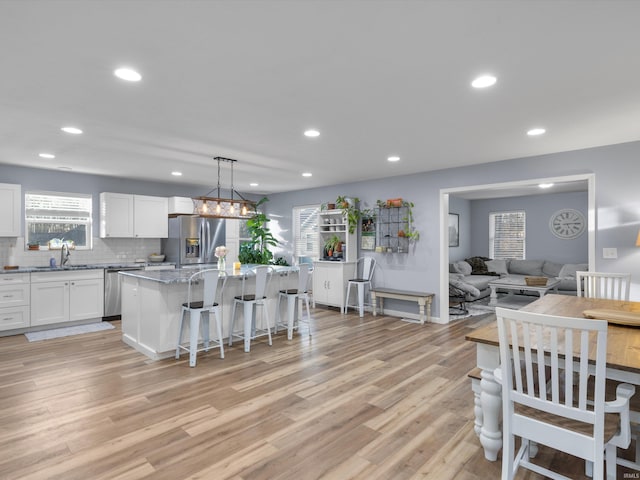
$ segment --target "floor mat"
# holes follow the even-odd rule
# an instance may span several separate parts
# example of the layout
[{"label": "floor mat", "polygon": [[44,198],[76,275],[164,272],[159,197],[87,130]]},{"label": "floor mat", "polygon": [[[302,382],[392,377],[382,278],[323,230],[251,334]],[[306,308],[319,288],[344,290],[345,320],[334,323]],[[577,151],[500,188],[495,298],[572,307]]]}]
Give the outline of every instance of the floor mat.
[{"label": "floor mat", "polygon": [[25,333],[26,338],[31,342],[76,335],[87,333],[91,333],[115,328],[110,322],[99,322],[88,324],[47,330]]}]

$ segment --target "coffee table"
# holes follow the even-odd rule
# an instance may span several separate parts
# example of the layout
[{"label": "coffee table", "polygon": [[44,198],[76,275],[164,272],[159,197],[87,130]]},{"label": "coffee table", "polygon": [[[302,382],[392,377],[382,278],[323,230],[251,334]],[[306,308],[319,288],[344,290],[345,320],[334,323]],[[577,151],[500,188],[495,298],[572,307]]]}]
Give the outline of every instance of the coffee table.
[{"label": "coffee table", "polygon": [[542,297],[551,290],[558,294],[557,288],[561,280],[549,278],[546,285],[542,286],[528,286],[523,278],[517,278],[505,277],[488,283],[491,290],[489,306],[497,306],[497,289],[507,290],[509,296],[519,291],[533,291],[538,293],[540,297]]}]

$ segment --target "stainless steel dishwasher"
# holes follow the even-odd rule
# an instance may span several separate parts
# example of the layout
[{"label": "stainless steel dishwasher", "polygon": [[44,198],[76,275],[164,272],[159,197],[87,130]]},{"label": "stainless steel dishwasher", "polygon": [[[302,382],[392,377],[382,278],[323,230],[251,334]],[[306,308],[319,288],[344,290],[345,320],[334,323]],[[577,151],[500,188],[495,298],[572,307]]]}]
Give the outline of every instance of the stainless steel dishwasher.
[{"label": "stainless steel dishwasher", "polygon": [[144,270],[144,266],[134,266],[130,267],[111,267],[105,269],[104,288],[104,318],[111,317],[116,317],[121,315],[121,285],[118,272],[123,271],[140,271]]}]

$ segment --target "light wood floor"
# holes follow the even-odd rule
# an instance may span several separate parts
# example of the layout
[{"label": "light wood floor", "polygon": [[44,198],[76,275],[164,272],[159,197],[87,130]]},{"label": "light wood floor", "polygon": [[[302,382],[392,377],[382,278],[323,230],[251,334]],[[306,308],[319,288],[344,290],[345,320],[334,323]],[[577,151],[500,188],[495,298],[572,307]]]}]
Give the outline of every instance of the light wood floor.
[{"label": "light wood floor", "polygon": [[[336,310],[318,308],[312,311],[314,334],[310,340],[305,329],[290,342],[280,331],[270,348],[263,339],[253,344],[251,353],[244,353],[239,342],[227,350],[223,361],[215,350],[199,356],[196,368],[189,368],[186,354],[179,360],[150,361],[121,342],[119,321],[114,330],[29,344],[23,335],[0,339],[0,479],[173,479],[266,479],[456,479],[483,480],[500,478],[500,462],[486,462],[473,428],[473,398],[467,373],[475,364],[475,347],[464,340],[465,333],[492,318],[459,320],[449,326],[409,324],[392,317],[366,315],[362,320],[354,312],[342,317]],[[547,453],[541,446],[540,458],[573,478],[582,478],[582,462]],[[532,479],[541,477],[525,473],[518,478]]]}]

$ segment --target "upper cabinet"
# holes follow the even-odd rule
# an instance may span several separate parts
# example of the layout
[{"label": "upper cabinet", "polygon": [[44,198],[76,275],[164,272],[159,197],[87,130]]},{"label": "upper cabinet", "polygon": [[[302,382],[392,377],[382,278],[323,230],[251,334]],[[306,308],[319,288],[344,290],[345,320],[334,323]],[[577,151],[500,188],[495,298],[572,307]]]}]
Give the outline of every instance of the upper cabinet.
[{"label": "upper cabinet", "polygon": [[0,237],[16,237],[20,236],[21,212],[21,185],[0,183]]},{"label": "upper cabinet", "polygon": [[104,192],[100,196],[100,238],[168,238],[168,200],[164,197],[147,196]]}]

